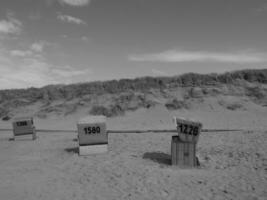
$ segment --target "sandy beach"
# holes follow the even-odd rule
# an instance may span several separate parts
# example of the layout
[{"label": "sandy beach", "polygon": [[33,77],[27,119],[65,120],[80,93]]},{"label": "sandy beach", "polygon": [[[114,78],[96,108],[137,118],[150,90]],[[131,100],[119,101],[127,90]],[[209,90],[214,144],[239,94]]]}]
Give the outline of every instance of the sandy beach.
[{"label": "sandy beach", "polygon": [[[246,111],[221,113],[198,111],[167,112],[162,106],[146,110],[140,110],[127,114],[126,116],[108,119],[108,129],[126,130],[133,129],[146,129],[175,128],[171,120],[171,115],[190,116],[202,121],[204,128],[240,128],[245,130],[238,132],[211,132],[201,133],[197,149],[197,156],[200,162],[200,167],[193,169],[183,169],[171,165],[170,145],[172,133],[153,133],[135,134],[115,133],[109,134],[108,153],[85,156],[78,156],[76,132],[38,133],[37,141],[8,141],[13,133],[7,131],[0,134],[0,189],[1,199],[17,200],[28,199],[58,199],[62,200],[73,199],[81,200],[90,199],[213,199],[257,199],[265,200],[267,195],[267,140],[266,112],[250,112]],[[75,130],[75,117],[55,120],[35,120],[38,128]],[[6,121],[1,127],[10,127]]]}]

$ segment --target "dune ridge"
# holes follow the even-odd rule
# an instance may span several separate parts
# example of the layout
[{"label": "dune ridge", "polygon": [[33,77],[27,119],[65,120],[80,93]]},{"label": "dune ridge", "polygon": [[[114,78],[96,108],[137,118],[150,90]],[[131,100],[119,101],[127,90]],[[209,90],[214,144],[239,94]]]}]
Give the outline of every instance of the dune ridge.
[{"label": "dune ridge", "polygon": [[228,110],[246,110],[250,104],[267,107],[267,69],[259,70],[246,70],[229,72],[222,74],[200,74],[190,73],[179,76],[167,77],[145,77],[133,79],[128,79],[114,80],[102,82],[94,82],[65,85],[51,85],[40,88],[36,88],[5,90],[0,90],[0,116],[3,120],[7,120],[21,113],[25,115],[32,115],[36,117],[45,119],[51,115],[62,116],[72,115],[82,110],[89,114],[96,115],[101,114],[108,117],[121,116],[125,114],[125,112],[162,105],[169,110],[190,109],[197,107],[201,104],[208,109],[222,108]]}]

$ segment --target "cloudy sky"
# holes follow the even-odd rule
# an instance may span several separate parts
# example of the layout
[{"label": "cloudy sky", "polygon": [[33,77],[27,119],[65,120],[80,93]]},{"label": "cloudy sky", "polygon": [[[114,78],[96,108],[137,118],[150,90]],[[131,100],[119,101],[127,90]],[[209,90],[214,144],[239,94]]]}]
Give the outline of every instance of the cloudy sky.
[{"label": "cloudy sky", "polygon": [[169,76],[189,72],[207,73],[212,72],[222,72],[239,69],[250,68],[267,68],[267,0],[261,0],[111,0],[0,0],[0,89],[34,87],[39,87],[49,84],[84,82],[99,80],[106,80],[124,78],[131,78],[143,76]]}]

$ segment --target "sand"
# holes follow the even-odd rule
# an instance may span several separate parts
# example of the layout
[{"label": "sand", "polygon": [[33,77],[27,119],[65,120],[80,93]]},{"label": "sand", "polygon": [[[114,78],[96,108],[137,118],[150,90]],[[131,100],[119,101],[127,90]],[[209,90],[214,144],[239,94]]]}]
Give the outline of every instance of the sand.
[{"label": "sand", "polygon": [[[217,132],[201,133],[197,149],[197,155],[201,165],[194,169],[182,169],[178,167],[171,166],[170,151],[171,137],[174,133],[155,133],[133,134],[114,133],[109,135],[109,153],[79,157],[76,138],[77,133],[71,132],[45,133],[38,133],[37,141],[8,141],[13,133],[7,131],[0,133],[0,200],[34,200],[38,199],[45,200],[78,200],[97,199],[101,200],[124,199],[195,199],[243,199],[254,200],[267,199],[267,113],[266,109],[238,111],[227,111],[183,110],[170,112],[160,106],[149,110],[142,109],[122,117],[108,119],[108,129],[154,129],[175,128],[171,119],[173,115],[194,118],[202,122],[204,128],[240,128],[245,130],[238,132]],[[55,118],[34,120],[37,128],[75,130],[78,114],[64,118]],[[10,128],[10,122],[1,122],[1,128]]]}]

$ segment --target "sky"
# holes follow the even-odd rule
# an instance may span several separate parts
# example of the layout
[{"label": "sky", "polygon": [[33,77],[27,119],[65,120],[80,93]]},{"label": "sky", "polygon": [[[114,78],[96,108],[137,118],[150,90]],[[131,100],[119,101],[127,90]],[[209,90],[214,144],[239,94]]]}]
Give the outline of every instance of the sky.
[{"label": "sky", "polygon": [[233,70],[246,69],[267,68],[267,0],[261,0],[110,0],[0,0],[0,89],[39,87],[52,84],[63,84],[148,76],[172,76],[189,72],[204,73],[220,73]]}]

